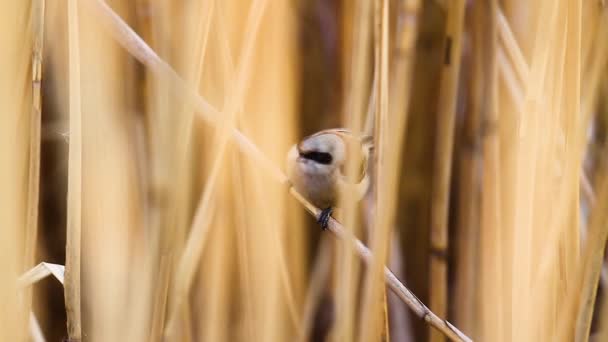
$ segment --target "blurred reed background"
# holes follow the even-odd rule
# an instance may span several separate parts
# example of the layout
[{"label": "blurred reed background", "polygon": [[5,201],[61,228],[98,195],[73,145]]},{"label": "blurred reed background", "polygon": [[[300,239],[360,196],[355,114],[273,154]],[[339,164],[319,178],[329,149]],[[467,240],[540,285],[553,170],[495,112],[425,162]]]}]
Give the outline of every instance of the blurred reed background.
[{"label": "blurred reed background", "polygon": [[[608,230],[608,10],[601,0],[449,0],[313,0],[201,0],[179,1],[26,0],[0,2],[0,273],[0,341],[161,341],[445,341],[448,337],[422,320],[384,286],[384,263],[428,308],[477,341],[608,341],[608,262],[605,253]],[[343,197],[339,219],[345,231],[357,235],[375,254],[369,265],[362,264],[349,239],[335,238],[335,229],[323,232],[290,193],[282,173],[288,148],[304,136],[334,126],[374,134],[373,187],[362,204]]]}]

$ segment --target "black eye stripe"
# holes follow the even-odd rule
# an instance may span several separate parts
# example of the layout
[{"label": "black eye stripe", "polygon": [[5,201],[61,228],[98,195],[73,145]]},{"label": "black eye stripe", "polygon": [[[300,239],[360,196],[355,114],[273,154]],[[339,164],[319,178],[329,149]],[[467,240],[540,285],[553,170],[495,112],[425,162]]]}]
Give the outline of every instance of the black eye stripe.
[{"label": "black eye stripe", "polygon": [[308,152],[304,153],[300,153],[300,156],[306,159],[312,160],[318,162],[318,163],[327,165],[331,163],[333,159],[330,153],[320,152]]}]

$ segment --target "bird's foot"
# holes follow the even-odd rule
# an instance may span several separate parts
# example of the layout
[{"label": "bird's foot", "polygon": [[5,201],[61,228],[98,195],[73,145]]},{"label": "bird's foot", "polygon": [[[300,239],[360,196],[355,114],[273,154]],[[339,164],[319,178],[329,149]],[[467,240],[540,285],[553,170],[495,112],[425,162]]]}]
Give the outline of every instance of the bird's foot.
[{"label": "bird's foot", "polygon": [[323,230],[325,230],[328,228],[328,224],[331,217],[332,211],[333,213],[333,208],[329,207],[322,210],[317,221],[320,225]]}]

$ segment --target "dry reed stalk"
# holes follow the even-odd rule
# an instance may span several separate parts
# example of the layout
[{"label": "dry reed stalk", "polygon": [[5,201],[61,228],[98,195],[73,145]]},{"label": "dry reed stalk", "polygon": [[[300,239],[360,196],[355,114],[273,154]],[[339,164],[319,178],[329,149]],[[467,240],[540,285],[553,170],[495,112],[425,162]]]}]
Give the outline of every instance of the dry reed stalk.
[{"label": "dry reed stalk", "polygon": [[[581,88],[582,66],[581,60],[582,14],[582,0],[568,1],[567,14],[567,42],[565,60],[563,65],[564,71],[564,100],[562,109],[566,117],[562,121],[565,127],[563,131],[566,141],[566,153],[566,157],[569,162],[565,168],[564,177],[567,181],[560,184],[560,189],[567,188],[573,189],[566,194],[572,197],[568,201],[571,206],[566,210],[572,213],[570,219],[565,225],[560,237],[560,247],[559,263],[561,276],[567,280],[562,286],[567,294],[577,293],[573,296],[580,304],[582,287],[575,291],[571,283],[587,280],[581,276],[580,270],[580,206],[580,188],[581,168],[585,143],[586,129],[588,123],[580,120],[581,100]],[[563,318],[570,317],[573,323],[555,323],[562,328],[567,326],[569,330],[567,340],[577,336],[577,309],[572,312],[559,310]],[[566,300],[566,307],[570,306]]]},{"label": "dry reed stalk", "polygon": [[[343,10],[345,43],[343,48],[346,53],[344,65],[345,85],[343,122],[352,132],[361,133],[366,133],[363,126],[364,120],[365,103],[370,73],[370,43],[372,39],[372,22],[373,14],[371,1],[355,1],[353,4]],[[356,332],[357,310],[357,296],[360,273],[360,266],[351,250],[344,245],[336,244],[336,259],[334,293],[336,312],[342,313],[335,316],[332,337],[334,341],[354,341]],[[342,222],[356,235],[360,230],[359,207],[356,199],[351,196],[342,196],[339,200]],[[347,163],[345,172],[350,178],[359,171],[358,161],[354,158]],[[323,265],[323,261],[319,261],[319,265]]]},{"label": "dry reed stalk", "polygon": [[[416,53],[416,44],[418,36],[418,19],[421,8],[421,0],[403,0],[398,2],[397,6],[396,30],[394,34],[394,45],[391,50],[390,69],[393,77],[389,79],[389,116],[395,118],[402,118],[395,126],[395,137],[392,141],[393,146],[398,146],[390,157],[396,159],[393,168],[399,168],[402,163],[401,156],[405,147],[408,115],[412,90],[414,57]],[[408,337],[411,339],[411,327],[405,324],[399,324],[401,318],[407,320],[408,316],[396,302],[391,309],[391,320],[393,327],[390,331],[394,334],[393,338],[397,341]],[[388,250],[391,265],[402,265],[401,259],[403,255],[399,238],[400,232],[396,231],[386,239],[393,237],[393,242],[388,245],[392,247]],[[399,176],[395,174],[395,184],[399,183]],[[387,304],[393,297],[388,296],[386,302]],[[393,218],[396,219],[396,214],[392,213]],[[393,196],[398,195],[398,189]]]},{"label": "dry reed stalk", "polygon": [[479,265],[478,261],[479,239],[481,234],[479,218],[480,199],[481,159],[482,145],[485,132],[482,132],[482,121],[488,110],[486,101],[492,80],[490,78],[493,61],[493,38],[494,16],[488,11],[489,6],[484,3],[475,3],[471,9],[471,23],[468,28],[471,39],[471,50],[468,64],[470,69],[470,76],[467,82],[469,90],[466,103],[471,103],[467,107],[459,138],[453,143],[459,148],[457,164],[459,171],[455,173],[459,176],[458,184],[457,217],[457,230],[455,242],[455,268],[454,291],[454,315],[455,323],[464,331],[477,337],[479,328],[475,314],[479,304],[477,294],[476,271]]},{"label": "dry reed stalk", "polygon": [[[495,92],[496,98],[494,111],[488,114],[497,120],[495,122],[498,129],[498,139],[493,135],[484,141],[484,159],[483,163],[484,173],[482,188],[484,192],[482,196],[482,231],[486,231],[486,227],[496,228],[487,232],[494,232],[495,236],[488,236],[489,243],[480,243],[483,249],[482,256],[491,255],[490,269],[484,268],[479,272],[498,275],[495,284],[499,285],[495,289],[499,295],[495,297],[496,305],[490,302],[482,302],[487,309],[481,308],[481,312],[495,310],[496,317],[486,317],[499,324],[493,325],[482,324],[480,332],[480,339],[509,341],[513,339],[512,308],[512,294],[511,287],[513,276],[513,270],[511,262],[514,239],[513,226],[515,203],[513,187],[515,174],[515,164],[516,152],[513,148],[521,110],[515,103],[519,98],[513,99],[505,84],[511,79],[515,79],[513,72],[501,72],[501,78]],[[523,44],[521,54],[528,55],[529,40],[534,38],[524,35],[524,31],[529,31],[531,26],[527,20],[522,20],[522,14],[528,11],[535,13],[536,9],[529,9],[521,3],[504,3],[504,12],[511,24],[518,20],[512,27],[518,41]],[[502,71],[506,64],[499,61],[507,54],[501,48],[498,52],[499,65]],[[493,329],[502,326],[501,330]],[[491,126],[491,118],[488,119]],[[519,95],[523,98],[524,94]]]},{"label": "dry reed stalk", "polygon": [[[91,5],[90,9],[94,11],[105,26],[119,43],[124,47],[135,57],[157,74],[167,76],[178,90],[183,90],[182,95],[196,106],[203,120],[214,123],[220,112],[186,86],[183,81],[167,63],[160,59],[152,49],[139,38],[132,29],[101,0],[90,0],[86,3]],[[384,270],[386,283],[415,313],[429,324],[437,328],[456,341],[470,341],[470,339],[447,321],[441,319],[422,304],[386,267]],[[231,133],[233,138],[244,154],[256,161],[258,166],[267,171],[271,177],[283,184],[287,184],[286,178],[282,171],[272,162],[250,141],[238,130],[233,129]],[[354,244],[355,250],[364,261],[370,265],[373,260],[371,252],[358,240],[351,235],[347,234],[341,224],[332,218],[329,226],[330,230],[339,238]],[[290,194],[300,202],[306,209],[310,213],[316,217],[320,216],[320,210],[312,205],[292,188],[290,188]]]},{"label": "dry reed stalk", "polygon": [[[291,248],[286,248],[285,244],[280,242],[282,238],[279,230],[273,230],[270,238],[275,247],[271,250],[277,253],[271,258],[278,261],[281,285],[285,291],[285,298],[291,324],[299,335],[299,315],[296,308],[296,296],[292,280],[294,274],[302,273],[303,268],[301,264],[288,265],[287,250],[291,260],[298,260],[297,256],[301,254],[301,250],[305,245],[301,236],[301,229],[293,233],[292,228],[301,227],[299,215],[287,215],[292,218],[289,223],[290,230],[288,236],[291,241]],[[226,88],[224,97],[229,95],[234,72],[230,49],[227,38],[220,35],[215,35],[218,41],[220,53],[220,62]],[[276,55],[272,55],[264,59],[269,63],[263,65],[272,65],[271,60],[276,60],[276,65],[264,75],[274,75],[281,67],[285,67],[285,61],[291,61],[295,58],[291,55],[291,44],[280,44],[281,52]],[[294,112],[290,104],[292,95],[289,87],[281,86],[281,92],[284,92],[284,96],[279,96],[280,100],[272,99],[278,106],[284,106],[281,112],[281,117],[288,119],[288,114]],[[279,22],[285,20],[289,23],[290,11],[284,6],[273,7],[267,15],[269,22]],[[226,28],[227,18],[237,18],[241,15],[240,6],[233,8],[227,6],[230,11],[237,15],[225,16],[221,6],[218,11],[217,30],[221,32],[227,32]],[[289,34],[287,29],[276,36],[274,31],[269,32],[261,26],[260,40],[271,39],[265,44],[267,48],[285,39],[285,35]],[[284,132],[288,132],[289,122],[283,126],[279,125],[280,121],[269,111],[265,111],[265,115],[269,115]],[[276,74],[285,79],[282,83],[287,84],[293,79],[288,69]],[[237,230],[237,235],[242,238],[242,232],[249,229],[245,221],[241,221],[241,225]],[[261,224],[265,226],[269,225],[269,221],[265,220]],[[256,315],[252,314],[248,320],[256,319]],[[244,28],[243,32],[251,32],[249,28]],[[266,82],[274,78],[266,76]],[[254,88],[262,91],[265,88]],[[245,117],[241,117],[243,121],[247,121]],[[245,215],[245,209],[240,214]],[[256,279],[248,276],[249,280]],[[260,96],[269,96],[264,93]],[[265,51],[273,51],[271,48]],[[269,99],[268,104],[273,103]],[[294,140],[290,137],[289,142]],[[273,83],[267,82],[269,86]],[[285,24],[287,28],[290,24]],[[246,124],[241,124],[245,128]],[[246,248],[245,244],[241,245]]]},{"label": "dry reed stalk", "polygon": [[592,1],[582,1],[582,15],[585,19],[582,23],[582,31],[586,33],[581,38],[581,59],[583,66],[589,63],[591,53],[598,41],[602,41],[600,28],[601,26],[600,21],[605,11],[598,2]]},{"label": "dry reed stalk", "polygon": [[[561,59],[556,59],[553,66],[559,68],[555,73],[557,80],[555,88],[561,87],[564,83],[564,90],[554,89],[554,102],[547,112],[558,111],[562,107],[561,124],[565,128],[561,133],[558,129],[555,138],[560,139],[560,132],[565,138],[566,143],[562,157],[568,161],[564,167],[562,184],[559,188],[554,209],[558,214],[548,221],[553,230],[543,237],[543,245],[538,250],[540,265],[536,272],[537,276],[533,292],[538,291],[546,292],[542,284],[553,284],[553,291],[559,291],[572,294],[578,280],[576,265],[579,255],[578,251],[579,223],[578,215],[579,207],[578,202],[581,156],[583,144],[581,138],[584,134],[582,129],[585,125],[579,118],[580,105],[579,101],[580,87],[580,4],[570,4],[579,8],[568,8],[568,34],[557,34],[563,38]],[[553,320],[553,325],[559,326],[559,331],[555,333],[556,328],[547,333],[561,340],[568,334],[573,334],[575,327],[562,321]],[[547,299],[562,306],[560,310],[562,319],[571,315],[566,308],[571,307],[569,295],[562,299],[560,294],[554,293],[552,298]],[[556,281],[551,283],[549,279],[558,277],[555,271],[559,264],[560,277],[565,280],[560,283]],[[562,92],[573,97],[566,96],[564,103],[561,102]],[[537,177],[547,178],[546,171]],[[568,69],[562,66],[569,65]],[[547,82],[551,84],[550,78]]]},{"label": "dry reed stalk", "polygon": [[[592,50],[589,54],[589,61],[585,66],[582,77],[581,108],[581,115],[583,115],[583,123],[587,128],[591,118],[592,108],[595,104],[598,96],[598,88],[600,85],[602,76],[605,72],[608,61],[608,44],[601,44],[592,44]],[[604,10],[598,20],[598,37],[604,37],[608,35],[608,12]]]},{"label": "dry reed stalk", "polygon": [[30,70],[32,63],[32,35],[29,18],[31,18],[30,1],[2,2],[0,6],[0,45],[3,49],[2,62],[0,66],[0,107],[0,199],[0,261],[1,278],[0,285],[0,341],[18,341],[27,340],[26,330],[28,314],[21,299],[16,279],[23,270],[23,255],[25,239],[24,230],[27,221],[28,207],[28,154],[30,139],[30,120],[32,108],[32,77]]},{"label": "dry reed stalk", "polygon": [[[249,160],[240,163],[245,186],[240,190],[247,204],[243,215],[247,224],[239,228],[249,231],[247,243],[250,269],[254,270],[249,285],[255,295],[252,299],[254,314],[252,318],[256,324],[260,340],[288,340],[299,334],[300,317],[295,309],[301,300],[300,289],[291,286],[292,276],[304,271],[300,260],[302,251],[297,250],[307,245],[297,238],[302,236],[301,224],[294,221],[297,217],[288,215],[296,209],[302,214],[300,208],[289,202],[285,188],[262,170],[246,156],[240,156]],[[293,12],[285,1],[268,7],[268,11],[260,28],[260,44],[265,49],[257,49],[253,58],[257,66],[251,78],[257,86],[250,89],[245,103],[246,111],[241,117],[240,126],[275,163],[284,163],[287,147],[296,140],[295,128],[296,118],[296,87],[293,63],[297,61],[296,44],[294,40]],[[236,1],[227,13],[231,13],[227,27],[242,27],[237,13],[242,13],[242,1]],[[239,42],[243,39],[237,29],[233,42]],[[240,50],[240,43],[232,46]],[[277,30],[277,25],[283,29]]]},{"label": "dry reed stalk", "polygon": [[[583,55],[591,55],[588,70],[596,70],[593,72],[588,72],[586,73],[592,81],[590,82],[583,82],[583,87],[590,90],[588,91],[582,91],[582,112],[584,117],[590,117],[588,115],[591,111],[588,104],[596,101],[592,100],[588,100],[596,97],[597,91],[593,90],[596,86],[598,77],[596,75],[602,73],[597,71],[597,66],[604,64],[602,63],[597,64],[597,54],[602,55],[601,49],[605,49],[605,44],[593,44],[598,47],[594,48],[594,53],[586,52],[587,49],[592,50],[591,45],[588,41],[586,47],[582,50]],[[587,199],[587,203],[594,203],[592,190],[587,188],[590,186],[586,184],[587,180],[584,173],[581,173],[581,184],[583,191]],[[600,27],[596,30],[601,37],[602,30],[602,22],[596,20],[591,22],[598,23]],[[588,123],[584,123],[589,119],[584,119],[583,122],[582,127],[587,127]],[[543,258],[549,260],[555,257],[551,252],[551,256]],[[583,35],[583,44],[585,41],[585,37],[588,35]],[[589,40],[593,42],[593,39],[586,38]],[[585,24],[590,25],[586,20]],[[592,85],[586,87],[584,86],[590,84]]]},{"label": "dry reed stalk", "polygon": [[30,312],[29,315],[29,325],[28,329],[30,333],[30,338],[31,338],[33,342],[46,342],[45,338],[38,320],[34,314],[34,313]]},{"label": "dry reed stalk", "polygon": [[[150,245],[155,254],[151,265],[162,267],[152,281],[155,285],[153,323],[149,340],[157,341],[162,339],[167,321],[169,298],[163,298],[172,291],[164,286],[172,286],[180,247],[184,245],[193,207],[189,185],[192,176],[189,171],[192,167],[188,153],[188,145],[191,141],[192,129],[188,124],[188,106],[179,102],[170,91],[171,87],[163,78],[156,78],[154,74],[146,70],[145,90],[142,95],[147,116],[146,121],[150,165],[148,190],[149,216]],[[148,0],[138,6],[140,12],[148,12],[149,20],[144,17],[139,28],[158,53],[174,64],[183,63],[173,51],[177,44],[172,38],[180,33],[180,29],[186,25],[176,25],[179,7],[175,2]],[[186,72],[186,83],[195,88],[191,74]],[[169,168],[168,165],[175,165],[175,169]],[[176,115],[166,115],[177,111]]]},{"label": "dry reed stalk", "polygon": [[[447,10],[445,57],[442,67],[442,74],[439,92],[435,154],[434,160],[430,236],[431,243],[430,264],[430,307],[440,315],[445,317],[448,313],[447,284],[448,223],[450,183],[452,168],[452,161],[458,84],[461,62],[463,29],[464,25],[465,1],[456,1],[449,4]],[[433,330],[430,334],[430,341],[443,341],[444,337]]]},{"label": "dry reed stalk", "polygon": [[602,304],[600,308],[600,315],[601,319],[599,325],[600,323],[600,329],[597,334],[598,336],[596,340],[597,341],[604,341],[608,339],[608,300],[604,299]]},{"label": "dry reed stalk", "polygon": [[498,34],[510,59],[513,66],[514,73],[522,84],[528,79],[529,68],[522,51],[512,31],[509,23],[502,10],[497,5],[495,11],[497,19]]},{"label": "dry reed stalk", "polygon": [[252,282],[252,269],[249,265],[250,255],[248,244],[249,239],[245,215],[246,205],[242,192],[244,185],[240,170],[241,170],[240,162],[236,152],[232,152],[232,157],[233,167],[231,171],[234,180],[233,195],[235,202],[234,206],[235,210],[236,247],[239,273],[242,277],[241,286],[241,290],[243,294],[242,304],[245,315],[245,333],[251,340],[259,340],[258,328],[255,323],[255,317],[253,303],[253,299],[254,295],[249,286]]},{"label": "dry reed stalk", "polygon": [[[234,81],[236,90],[228,97],[225,110],[226,122],[222,124],[224,129],[218,133],[219,139],[216,159],[213,165],[210,177],[195,215],[192,229],[176,273],[176,297],[174,310],[179,308],[183,303],[191,285],[193,274],[204,248],[208,226],[200,224],[202,218],[209,216],[209,208],[216,176],[219,171],[225,148],[229,138],[229,129],[234,126],[232,122],[236,114],[237,110],[241,108],[251,71],[251,56],[256,39],[257,30],[265,8],[266,1],[258,1],[253,4],[248,19],[248,23],[245,30],[246,34],[243,50],[243,55],[237,70],[237,77]],[[173,322],[176,318],[170,314],[167,329],[167,337],[172,337]],[[297,320],[292,311],[292,317],[297,327]]]},{"label": "dry reed stalk", "polygon": [[[172,192],[173,198],[170,202],[168,212],[168,221],[175,230],[172,235],[175,240],[173,247],[175,251],[181,251],[185,241],[193,209],[191,205],[194,191],[194,174],[195,150],[193,146],[193,137],[195,128],[193,124],[195,115],[190,108],[185,108],[175,117],[175,135],[177,139],[175,146],[176,181]],[[185,47],[181,62],[184,66],[184,72],[187,82],[195,89],[200,88],[204,62],[208,54],[207,49],[210,29],[215,7],[215,0],[188,3],[183,10],[185,18],[183,27],[186,45],[194,46],[193,50]],[[182,306],[180,314],[180,323],[188,325],[192,320],[190,316],[191,311],[190,301],[186,301]],[[181,331],[188,332],[192,331],[187,326]]]},{"label": "dry reed stalk", "polygon": [[[508,189],[512,191],[513,218],[512,225],[507,224],[505,228],[513,233],[513,244],[511,253],[511,265],[513,272],[510,286],[512,294],[511,302],[512,338],[516,340],[529,340],[540,335],[535,326],[538,322],[532,320],[532,301],[536,298],[535,294],[530,293],[529,286],[532,280],[532,271],[533,247],[534,194],[530,189],[535,189],[534,179],[538,169],[542,170],[542,166],[537,168],[539,126],[545,109],[540,100],[543,95],[543,82],[545,78],[551,44],[554,42],[558,15],[558,5],[551,6],[550,2],[546,1],[535,6],[542,8],[538,11],[547,14],[547,22],[542,26],[538,23],[533,40],[535,41],[530,72],[526,92],[524,109],[520,119],[517,144],[513,152],[515,159],[513,164],[515,171],[513,181],[515,185],[515,189]],[[547,302],[534,302],[540,310],[545,310]]]},{"label": "dry reed stalk", "polygon": [[[415,341],[413,327],[411,323],[411,315],[408,309],[392,291],[387,294],[387,298],[389,313],[389,326],[391,337],[393,341],[402,342],[411,342]],[[395,269],[395,276],[399,279],[404,279],[404,273],[403,271],[404,267],[403,249],[398,230],[394,230],[393,233],[388,264],[388,269]]]},{"label": "dry reed stalk", "polygon": [[[25,234],[23,264],[24,270],[34,266],[38,232],[38,220],[40,173],[41,124],[42,103],[41,98],[42,67],[43,57],[45,5],[45,0],[33,0],[31,6],[31,21],[33,37],[32,64],[32,104],[30,121],[29,144],[28,198],[26,222],[25,227]],[[28,316],[31,309],[32,294],[31,289],[27,288],[24,294],[24,314]]]},{"label": "dry reed stalk", "polygon": [[[151,251],[147,266],[151,269],[159,268],[154,272],[150,272],[149,282],[153,294],[149,304],[151,312],[148,340],[157,341],[161,339],[166,317],[167,295],[175,257],[172,253],[173,242],[182,227],[178,226],[173,229],[162,229],[164,224],[168,224],[170,207],[166,204],[168,195],[180,196],[177,191],[169,193],[167,176],[163,165],[177,163],[179,170],[180,160],[168,162],[167,153],[160,147],[173,145],[166,142],[166,134],[161,134],[174,128],[171,120],[163,121],[163,117],[159,112],[174,110],[168,106],[167,88],[161,80],[155,80],[146,73],[144,75],[145,79],[139,84],[137,96],[143,111],[150,112],[141,120],[144,131],[143,143],[145,147],[139,157],[143,159],[141,172],[143,176],[141,181],[143,197],[142,201],[144,226],[146,231],[145,244],[150,246]],[[135,5],[135,26],[140,34],[145,38],[161,52],[166,52],[167,48],[161,44],[167,40],[160,41],[158,31],[169,31],[166,15],[171,12],[166,8],[167,2],[156,2],[152,0],[136,0]],[[178,203],[178,197],[170,203],[190,208],[189,203]],[[176,177],[180,183],[182,177],[178,170]],[[151,16],[155,11],[159,11],[157,16]],[[176,156],[180,156],[179,151]]]},{"label": "dry reed stalk", "polygon": [[390,340],[388,325],[388,315],[386,295],[386,289],[382,281],[382,269],[388,259],[389,241],[393,224],[395,189],[395,177],[397,164],[394,159],[400,154],[393,154],[401,144],[396,127],[391,125],[400,125],[400,120],[405,117],[404,113],[394,117],[389,117],[389,95],[390,88],[389,71],[390,64],[389,35],[390,25],[388,1],[379,0],[375,2],[374,15],[374,38],[375,71],[377,82],[375,98],[376,102],[374,133],[374,187],[372,192],[374,217],[369,240],[376,258],[364,279],[361,318],[362,324],[358,332],[360,341],[385,340]]},{"label": "dry reed stalk", "polygon": [[589,220],[588,239],[582,259],[583,263],[579,269],[578,278],[580,282],[577,289],[581,293],[576,310],[577,320],[575,336],[576,341],[587,341],[589,337],[593,312],[597,302],[596,297],[600,275],[604,261],[604,257],[608,235],[608,166],[605,162],[598,170],[601,178],[598,181],[597,201],[591,212]]},{"label": "dry reed stalk", "polygon": [[312,273],[310,277],[309,286],[306,296],[302,317],[302,328],[298,337],[297,341],[302,342],[309,341],[315,314],[322,297],[329,275],[331,268],[331,247],[330,242],[327,236],[321,236],[321,240],[319,244],[318,251],[312,269]]},{"label": "dry reed stalk", "polygon": [[82,214],[82,124],[80,78],[80,54],[78,12],[78,5],[76,0],[71,0],[67,2],[68,18],[69,74],[69,123],[70,129],[68,171],[67,217],[65,277],[64,291],[67,320],[68,339],[78,342],[81,338],[81,278],[80,274],[81,260],[81,236]]},{"label": "dry reed stalk", "polygon": [[[126,339],[143,340],[149,331],[149,319],[146,308],[152,287],[147,283],[153,278],[149,274],[157,270],[148,258],[148,241],[142,241],[143,234],[137,164],[136,151],[132,144],[134,140],[131,134],[134,114],[129,109],[130,87],[133,75],[130,71],[127,56],[111,38],[101,32],[90,12],[82,11],[79,29],[80,39],[82,143],[82,278],[83,338],[108,341]],[[125,9],[124,4],[116,9],[120,11]]]},{"label": "dry reed stalk", "polygon": [[[421,319],[441,332],[454,341],[473,341],[445,319],[442,319],[435,314],[418,299],[410,290],[405,287],[389,269],[384,266],[384,276],[386,285],[398,296],[401,301],[408,305],[413,312]],[[349,243],[366,265],[371,266],[374,260],[374,256],[371,251],[360,241],[346,231],[338,221],[332,218],[329,222],[329,230],[334,234],[335,238],[342,240],[346,243]],[[309,213],[316,217],[320,216],[321,210],[313,205],[309,202],[292,188],[290,188],[291,195],[299,201]]]},{"label": "dry reed stalk", "polygon": [[[516,179],[516,196],[518,207],[515,212],[515,240],[514,263],[513,296],[513,308],[524,306],[517,314],[513,313],[515,338],[555,338],[557,320],[553,319],[557,305],[561,303],[558,293],[570,289],[568,282],[557,282],[560,271],[565,279],[571,279],[578,252],[578,226],[577,222],[580,156],[578,141],[581,133],[577,115],[578,109],[580,50],[580,12],[573,3],[574,8],[568,8],[564,5],[551,7],[553,3],[546,3],[541,11],[549,14],[549,24],[538,22],[530,74],[530,87],[527,92],[524,108],[525,120],[520,127],[520,143],[517,150],[520,159]],[[558,157],[562,181],[557,194],[549,195],[555,184],[555,161]],[[544,235],[532,234],[528,229],[541,226],[549,227]],[[557,199],[553,209],[553,218],[544,204],[551,199]],[[560,252],[558,258],[547,258],[547,253],[556,250]],[[529,316],[533,309],[541,314],[531,321]],[[565,21],[567,16],[568,27],[555,27],[556,23]],[[549,147],[558,145],[565,138],[566,144],[558,149]],[[533,270],[534,277],[530,279],[533,265],[540,265]],[[562,324],[560,328],[567,329],[572,325]],[[530,280],[535,284],[532,289],[528,288]],[[530,197],[530,185],[535,189]],[[573,67],[564,69],[564,65],[573,65]],[[549,98],[543,104],[541,98]]]},{"label": "dry reed stalk", "polygon": [[478,280],[479,295],[478,300],[478,316],[481,321],[477,331],[480,340],[490,340],[501,341],[503,337],[504,326],[503,319],[505,306],[504,299],[500,296],[503,292],[502,269],[502,251],[500,209],[500,180],[499,131],[494,129],[498,123],[498,86],[499,82],[497,56],[498,45],[497,38],[500,18],[496,14],[499,10],[497,1],[491,0],[486,7],[489,13],[495,13],[489,16],[487,30],[488,65],[487,74],[487,93],[485,103],[485,114],[482,118],[482,167],[483,171],[480,213],[480,276]]},{"label": "dry reed stalk", "polygon": [[521,112],[523,110],[525,97],[523,87],[523,82],[519,82],[516,78],[512,63],[506,55],[506,51],[503,47],[499,47],[497,53],[497,62],[499,67],[500,75],[504,82],[510,96],[510,102],[513,102],[513,106],[517,109],[517,112]]}]

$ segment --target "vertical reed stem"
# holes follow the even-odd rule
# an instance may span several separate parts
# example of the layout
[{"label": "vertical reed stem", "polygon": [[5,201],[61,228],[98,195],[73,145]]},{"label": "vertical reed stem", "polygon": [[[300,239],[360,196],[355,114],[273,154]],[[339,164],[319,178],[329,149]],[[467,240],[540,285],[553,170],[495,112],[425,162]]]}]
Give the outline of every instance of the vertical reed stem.
[{"label": "vertical reed stem", "polygon": [[[444,317],[448,314],[447,287],[448,221],[450,184],[452,165],[454,130],[461,57],[465,2],[464,0],[449,2],[446,29],[445,55],[439,94],[439,99],[434,170],[433,181],[431,218],[430,293],[430,308],[440,316]],[[431,341],[436,342],[444,340],[444,336],[431,329]]]},{"label": "vertical reed stem", "polygon": [[79,341],[81,337],[81,286],[80,277],[81,255],[81,206],[82,184],[82,125],[80,87],[80,63],[79,40],[78,7],[78,0],[68,0],[68,7],[69,83],[69,106],[70,128],[68,172],[68,187],[67,204],[68,208],[67,221],[65,283],[64,290],[67,320],[68,338],[72,341]]}]

